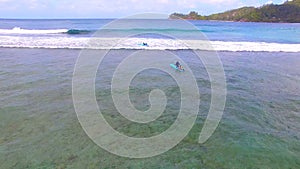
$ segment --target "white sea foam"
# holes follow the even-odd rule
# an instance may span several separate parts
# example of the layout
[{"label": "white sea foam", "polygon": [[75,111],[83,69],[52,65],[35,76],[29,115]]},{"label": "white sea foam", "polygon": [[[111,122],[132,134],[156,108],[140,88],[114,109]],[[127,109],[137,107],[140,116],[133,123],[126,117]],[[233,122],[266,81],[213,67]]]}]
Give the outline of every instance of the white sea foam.
[{"label": "white sea foam", "polygon": [[12,29],[0,29],[0,34],[54,34],[67,33],[68,31],[68,29],[57,29],[41,30],[27,29],[23,29],[19,27],[15,27]]},{"label": "white sea foam", "polygon": [[[215,41],[193,40],[182,40],[166,39],[144,38],[99,38],[77,37],[41,37],[7,36],[0,36],[0,47],[25,48],[56,48],[60,49],[64,48],[71,49],[134,49],[157,50],[179,50],[183,49],[204,50],[229,51],[237,52],[238,51],[254,51],[259,52],[263,51],[268,52],[300,52],[300,44],[286,44],[276,43],[254,42],[237,42]],[[142,42],[147,42],[148,46],[138,45],[144,43]]]}]

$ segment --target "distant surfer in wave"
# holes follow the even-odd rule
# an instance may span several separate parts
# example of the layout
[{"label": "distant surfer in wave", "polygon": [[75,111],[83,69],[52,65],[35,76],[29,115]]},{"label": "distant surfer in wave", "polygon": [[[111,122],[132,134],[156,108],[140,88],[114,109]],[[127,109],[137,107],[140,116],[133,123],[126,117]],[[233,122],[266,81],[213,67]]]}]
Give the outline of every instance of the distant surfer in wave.
[{"label": "distant surfer in wave", "polygon": [[138,44],[139,46],[148,47],[149,46],[148,43],[144,42]]}]

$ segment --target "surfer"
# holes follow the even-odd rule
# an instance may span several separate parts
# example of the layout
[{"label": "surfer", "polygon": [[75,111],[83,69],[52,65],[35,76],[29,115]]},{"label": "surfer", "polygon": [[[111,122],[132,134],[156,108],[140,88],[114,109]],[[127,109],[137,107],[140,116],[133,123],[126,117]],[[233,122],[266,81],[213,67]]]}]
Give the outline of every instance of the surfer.
[{"label": "surfer", "polygon": [[184,70],[182,65],[177,61],[175,64],[178,69],[183,70]]},{"label": "surfer", "polygon": [[177,68],[181,68],[179,67],[181,66],[179,62],[177,61],[175,65],[176,65]]}]

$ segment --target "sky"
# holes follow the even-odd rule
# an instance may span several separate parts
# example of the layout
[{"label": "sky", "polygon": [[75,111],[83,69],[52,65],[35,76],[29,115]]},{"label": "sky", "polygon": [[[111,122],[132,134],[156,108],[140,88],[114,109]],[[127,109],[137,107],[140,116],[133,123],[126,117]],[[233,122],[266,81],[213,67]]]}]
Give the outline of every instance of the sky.
[{"label": "sky", "polygon": [[253,6],[257,7],[266,4],[274,3],[275,4],[281,4],[286,0],[212,0],[0,0],[0,18],[21,18],[19,19],[28,18],[38,19],[55,18],[121,18],[136,14],[152,12],[150,13],[159,13],[168,15],[175,12],[182,13],[187,13],[191,11],[195,11],[202,15],[208,15],[213,13],[217,13],[245,6]]}]

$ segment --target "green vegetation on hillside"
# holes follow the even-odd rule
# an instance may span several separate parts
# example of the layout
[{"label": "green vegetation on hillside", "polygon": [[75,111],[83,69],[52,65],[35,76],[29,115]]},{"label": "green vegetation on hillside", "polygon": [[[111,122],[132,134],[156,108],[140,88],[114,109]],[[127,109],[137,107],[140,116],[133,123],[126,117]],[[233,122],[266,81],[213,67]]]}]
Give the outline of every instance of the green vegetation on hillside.
[{"label": "green vegetation on hillside", "polygon": [[237,9],[236,9],[221,13],[209,15],[210,16],[202,16],[198,14],[198,13],[194,11],[187,14],[174,13],[170,15],[170,18],[173,19],[180,18],[184,19],[205,20],[216,20],[231,21],[254,22],[283,22],[300,23],[300,0],[294,0],[292,1],[287,1],[281,5],[277,5],[271,4],[256,8],[254,7],[244,7]]}]

